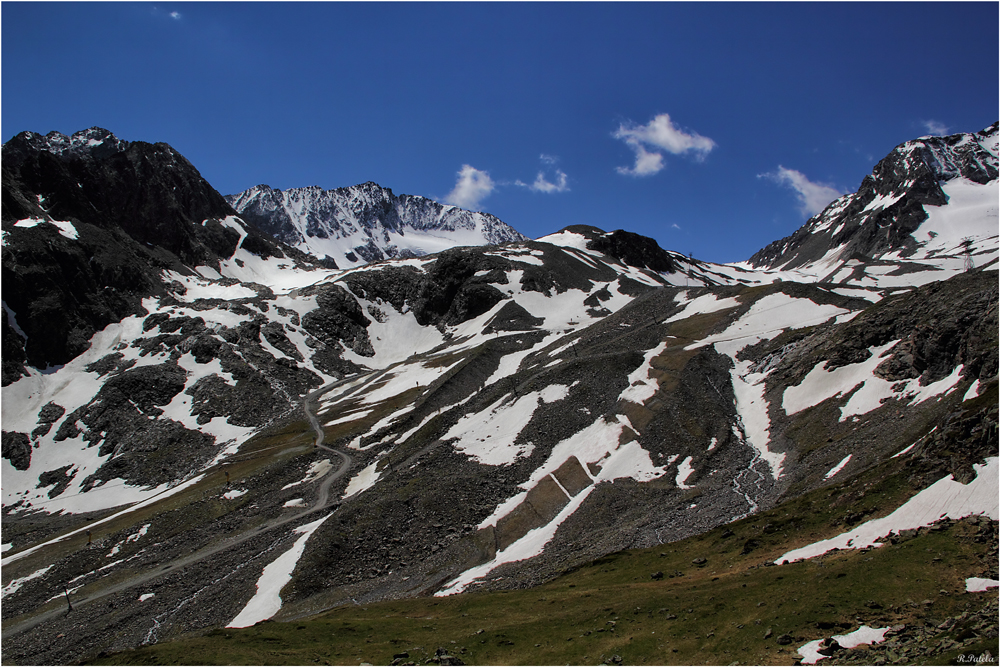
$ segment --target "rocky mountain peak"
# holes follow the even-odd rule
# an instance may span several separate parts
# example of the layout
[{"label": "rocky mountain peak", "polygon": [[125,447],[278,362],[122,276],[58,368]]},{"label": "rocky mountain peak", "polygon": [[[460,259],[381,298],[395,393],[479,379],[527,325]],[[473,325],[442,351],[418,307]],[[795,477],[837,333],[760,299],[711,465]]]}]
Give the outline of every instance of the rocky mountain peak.
[{"label": "rocky mountain peak", "polygon": [[[900,144],[876,165],[870,175],[865,176],[856,192],[838,198],[789,237],[775,241],[751,257],[747,264],[757,268],[799,269],[823,258],[861,261],[872,260],[892,252],[912,255],[921,246],[914,235],[929,216],[926,206],[939,207],[949,203],[948,185],[958,179],[981,185],[995,181],[998,176],[998,123],[994,123],[980,132],[923,137]],[[829,255],[833,248],[837,251],[835,256]]]},{"label": "rocky mountain peak", "polygon": [[236,195],[229,195],[225,198],[241,216],[282,241],[312,255],[331,260],[339,267],[344,268],[390,258],[419,256],[457,246],[495,244],[524,240],[524,236],[492,215],[442,204],[421,196],[397,195],[390,189],[369,181],[356,185],[328,190],[315,186],[278,190],[261,184]]}]

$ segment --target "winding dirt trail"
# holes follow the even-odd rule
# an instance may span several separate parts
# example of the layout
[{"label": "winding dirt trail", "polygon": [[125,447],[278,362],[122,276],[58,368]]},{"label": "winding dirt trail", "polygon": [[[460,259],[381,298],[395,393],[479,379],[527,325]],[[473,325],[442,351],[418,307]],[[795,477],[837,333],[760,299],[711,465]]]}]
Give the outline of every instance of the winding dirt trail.
[{"label": "winding dirt trail", "polygon": [[[124,581],[89,592],[86,596],[71,600],[74,608],[82,607],[116,593],[147,583],[160,577],[208,558],[220,552],[237,546],[252,538],[278,529],[331,506],[330,489],[334,482],[341,479],[350,469],[354,459],[347,453],[324,445],[325,433],[310,405],[320,396],[343,385],[355,382],[359,383],[377,372],[371,372],[358,376],[352,376],[323,386],[307,394],[302,401],[303,410],[315,434],[314,446],[341,458],[341,465],[327,473],[318,487],[316,499],[312,506],[303,511],[225,539],[196,551],[186,556],[174,559],[154,570],[135,575]],[[66,614],[67,610],[59,608],[18,621],[12,618],[3,623],[3,635],[7,637],[27,631],[49,620]]]}]

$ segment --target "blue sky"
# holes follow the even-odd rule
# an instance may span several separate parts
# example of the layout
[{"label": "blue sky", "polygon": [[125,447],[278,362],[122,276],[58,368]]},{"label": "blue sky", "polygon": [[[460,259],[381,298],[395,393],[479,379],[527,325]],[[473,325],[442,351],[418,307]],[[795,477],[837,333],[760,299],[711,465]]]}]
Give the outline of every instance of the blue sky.
[{"label": "blue sky", "polygon": [[492,213],[533,238],[575,223],[634,231],[654,237],[662,246],[714,262],[738,261],[798,228],[827,199],[856,188],[878,160],[901,142],[929,133],[978,131],[998,119],[998,3],[240,3],[2,3],[2,139],[24,130],[71,133],[96,124],[125,140],[166,141],[187,157],[220,193],[233,194],[262,182],[281,189],[311,185],[334,188],[372,180],[399,193],[422,195]]}]

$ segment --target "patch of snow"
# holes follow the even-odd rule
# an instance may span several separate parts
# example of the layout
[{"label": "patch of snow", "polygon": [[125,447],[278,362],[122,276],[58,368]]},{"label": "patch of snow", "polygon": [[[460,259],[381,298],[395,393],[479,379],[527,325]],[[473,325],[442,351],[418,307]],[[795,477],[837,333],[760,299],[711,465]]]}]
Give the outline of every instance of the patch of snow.
[{"label": "patch of snow", "polygon": [[691,467],[692,456],[688,456],[678,465],[678,469],[675,482],[680,489],[689,489],[694,487],[685,483],[686,481],[694,471],[693,465]]},{"label": "patch of snow", "polygon": [[1000,581],[996,580],[976,577],[966,578],[966,592],[983,592],[991,588],[995,588],[1000,586]]},{"label": "patch of snow", "polygon": [[569,502],[562,509],[548,524],[528,531],[525,535],[497,553],[491,561],[468,570],[446,584],[445,588],[435,594],[436,598],[463,592],[474,581],[485,576],[502,564],[529,559],[542,553],[546,544],[554,537],[559,526],[580,507],[595,487],[591,485],[581,492]]},{"label": "patch of snow", "polygon": [[292,574],[305,548],[307,541],[319,526],[332,515],[332,513],[317,520],[294,529],[293,532],[302,535],[295,542],[292,547],[265,567],[257,583],[257,591],[244,608],[226,627],[231,628],[244,628],[270,618],[280,610],[282,603],[280,595],[281,590],[291,579]]},{"label": "patch of snow", "polygon": [[283,504],[283,508],[301,507],[306,505],[303,498],[296,498],[288,501]]},{"label": "patch of snow", "polygon": [[26,583],[42,576],[54,567],[54,564],[38,570],[24,577],[10,581],[0,592],[0,599],[1,599],[17,591]]},{"label": "patch of snow", "polygon": [[825,475],[824,479],[828,480],[842,470],[845,465],[849,462],[852,457],[852,454],[849,454],[835,466],[830,470]]},{"label": "patch of snow", "polygon": [[962,484],[949,475],[920,492],[887,516],[866,522],[848,532],[786,553],[775,560],[776,564],[811,558],[835,549],[858,549],[881,545],[879,540],[892,533],[928,526],[945,517],[955,520],[972,515],[984,515],[996,520],[1000,515],[1000,497],[997,493],[997,488],[1000,483],[1000,457],[988,457],[985,464],[974,464],[977,477],[967,485]]},{"label": "patch of snow", "polygon": [[569,393],[569,387],[564,385],[550,385],[539,391],[534,391],[519,397],[515,401],[505,403],[506,396],[500,398],[484,412],[465,415],[443,436],[442,440],[458,439],[452,444],[456,450],[485,465],[506,465],[530,454],[535,446],[529,442],[514,444],[521,432],[531,419],[539,405],[563,400]]},{"label": "patch of snow", "polygon": [[223,498],[229,500],[235,499],[244,495],[248,492],[244,489],[233,489],[228,491],[222,495]]},{"label": "patch of snow", "polygon": [[[832,639],[836,640],[840,646],[848,649],[863,645],[867,645],[884,641],[884,635],[891,628],[887,627],[877,629],[863,625],[853,632],[840,635],[834,635]],[[797,650],[802,657],[802,664],[813,664],[827,657],[818,652],[819,645],[824,640],[814,640],[804,645]]]},{"label": "patch of snow", "polygon": [[915,447],[917,443],[913,443],[905,448],[899,452],[889,458],[896,458],[905,454],[911,450]]},{"label": "patch of snow", "polygon": [[969,388],[963,398],[963,402],[977,397],[979,394],[979,390],[980,384],[978,379],[976,379]]},{"label": "patch of snow", "polygon": [[155,597],[155,594],[151,593],[147,593],[139,596],[139,598],[138,598],[140,602],[144,602]]},{"label": "patch of snow", "polygon": [[652,370],[652,360],[666,350],[668,343],[664,341],[644,355],[644,362],[628,376],[629,386],[620,394],[619,399],[632,402],[641,405],[658,391],[659,384],[655,377],[649,377]]},{"label": "patch of snow", "polygon": [[[663,323],[668,323],[683,320],[698,314],[706,314],[736,307],[740,305],[740,301],[736,297],[732,297],[720,299],[713,293],[709,293],[695,298],[686,303],[683,310],[665,319]],[[680,294],[674,298],[676,299],[680,298]]]},{"label": "patch of snow", "polygon": [[308,484],[324,476],[328,471],[332,469],[333,465],[329,459],[323,459],[311,464],[306,473],[306,477],[301,480],[287,484],[280,489],[285,490],[301,484]]},{"label": "patch of snow", "polygon": [[341,499],[345,500],[370,488],[377,482],[381,475],[381,471],[377,471],[378,460],[363,469],[350,480]]}]

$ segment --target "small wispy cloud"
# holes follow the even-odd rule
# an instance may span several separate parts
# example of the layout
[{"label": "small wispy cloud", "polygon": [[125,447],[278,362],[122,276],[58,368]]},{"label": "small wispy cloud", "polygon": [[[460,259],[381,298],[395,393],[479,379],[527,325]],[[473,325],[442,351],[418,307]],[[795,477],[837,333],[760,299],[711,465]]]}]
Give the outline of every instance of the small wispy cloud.
[{"label": "small wispy cloud", "polygon": [[[566,174],[560,170],[556,170],[556,183],[547,181],[543,172],[538,173],[534,182],[526,187],[536,192],[547,193],[565,192],[569,190],[568,183],[568,178]],[[519,182],[523,186],[524,184]]]},{"label": "small wispy cloud", "polygon": [[445,202],[463,208],[475,210],[480,204],[497,186],[486,171],[479,170],[466,163],[457,174],[457,180],[453,190],[445,198]]},{"label": "small wispy cloud", "polygon": [[669,114],[664,113],[656,116],[646,125],[637,125],[631,122],[622,124],[611,134],[614,138],[623,140],[635,153],[636,159],[633,167],[617,167],[618,173],[635,176],[646,176],[656,174],[665,167],[662,150],[675,155],[692,154],[698,160],[703,160],[717,144],[711,139],[690,131],[686,131],[676,126],[671,120]]},{"label": "small wispy cloud", "polygon": [[944,125],[944,124],[934,120],[926,120],[921,122],[929,134],[939,136],[948,135],[949,127]]},{"label": "small wispy cloud", "polygon": [[759,179],[764,178],[788,187],[794,190],[799,201],[799,207],[801,212],[810,216],[814,215],[822,211],[828,204],[844,194],[831,185],[811,181],[803,174],[797,170],[789,169],[779,165],[777,171],[757,175]]},{"label": "small wispy cloud", "polygon": [[[515,180],[514,184],[518,186],[527,188],[535,192],[546,193],[556,193],[569,191],[568,178],[567,174],[556,167],[554,170],[554,181],[547,178],[544,170],[537,173],[536,178],[533,183],[529,184],[519,180]],[[558,162],[558,158],[550,155],[542,154],[539,157],[541,162],[549,167],[553,167]]]},{"label": "small wispy cloud", "polygon": [[181,20],[182,16],[179,12],[175,11],[171,11],[169,15],[172,19],[177,20]]}]

